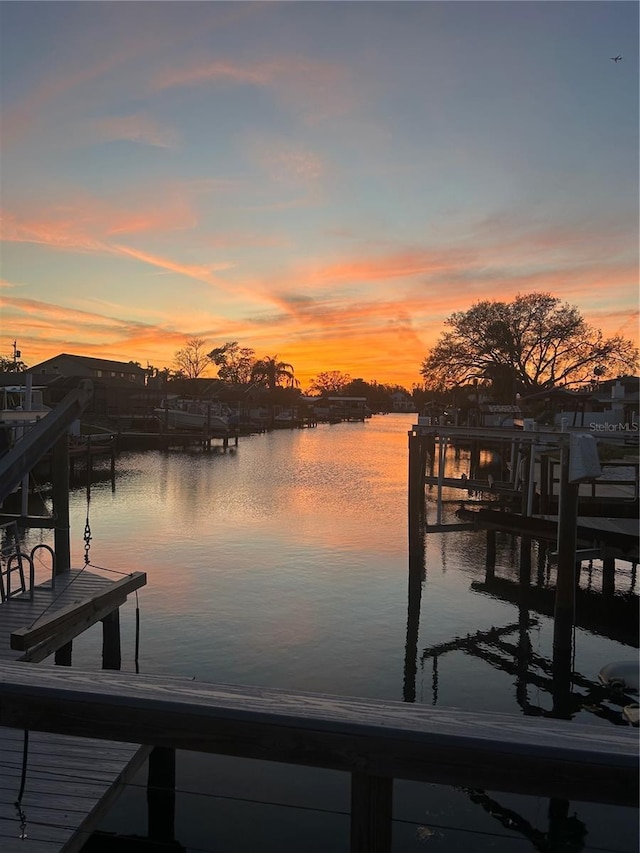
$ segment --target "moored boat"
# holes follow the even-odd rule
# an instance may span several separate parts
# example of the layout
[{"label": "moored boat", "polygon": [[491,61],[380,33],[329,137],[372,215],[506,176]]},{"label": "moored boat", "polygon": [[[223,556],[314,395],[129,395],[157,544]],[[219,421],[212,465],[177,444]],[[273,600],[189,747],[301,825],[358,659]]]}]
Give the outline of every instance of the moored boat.
[{"label": "moored boat", "polygon": [[230,425],[230,412],[227,406],[217,401],[205,401],[179,397],[177,395],[166,398],[160,407],[154,409],[155,416],[171,429],[182,430],[228,430]]}]

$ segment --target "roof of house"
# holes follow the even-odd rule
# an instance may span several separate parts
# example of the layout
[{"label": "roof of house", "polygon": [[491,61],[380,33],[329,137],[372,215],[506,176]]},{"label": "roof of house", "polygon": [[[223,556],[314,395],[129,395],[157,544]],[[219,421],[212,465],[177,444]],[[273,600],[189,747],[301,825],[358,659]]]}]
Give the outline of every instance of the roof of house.
[{"label": "roof of house", "polygon": [[62,353],[54,357],[46,360],[28,369],[30,373],[37,369],[52,363],[62,358],[69,359],[99,370],[107,370],[132,373],[144,373],[144,369],[132,362],[124,362],[71,354],[66,353]]}]

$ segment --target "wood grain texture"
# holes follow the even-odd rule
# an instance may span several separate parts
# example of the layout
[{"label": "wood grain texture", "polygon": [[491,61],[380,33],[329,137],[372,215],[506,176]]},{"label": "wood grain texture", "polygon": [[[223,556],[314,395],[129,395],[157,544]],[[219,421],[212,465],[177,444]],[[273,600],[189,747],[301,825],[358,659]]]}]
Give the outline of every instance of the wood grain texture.
[{"label": "wood grain texture", "polygon": [[0,728],[0,850],[5,853],[73,853],[80,850],[106,810],[147,756],[149,749],[131,744],[111,743],[107,741],[30,732],[26,781],[22,805],[26,820],[27,839],[20,839],[20,821],[15,806],[21,783],[23,732],[16,729]]},{"label": "wood grain texture", "polygon": [[625,727],[593,727],[563,721],[419,706],[401,703],[260,688],[199,683],[194,681],[114,672],[86,673],[70,668],[44,669],[23,664],[0,663],[0,724],[91,737],[300,764],[387,777],[532,794],[636,805],[638,800],[638,733]]},{"label": "wood grain texture", "polygon": [[102,618],[120,605],[127,595],[146,584],[146,574],[142,572],[135,572],[115,582],[109,582],[107,588],[75,601],[65,606],[59,606],[43,615],[32,625],[24,626],[13,631],[10,637],[11,649],[23,651],[58,634],[68,635],[69,630],[79,626],[79,633]]},{"label": "wood grain texture", "polygon": [[[149,748],[133,743],[113,743],[109,740],[80,738],[30,731],[26,783],[22,804],[27,820],[27,839],[20,839],[20,822],[15,803],[20,788],[23,760],[23,720],[18,728],[0,728],[0,852],[10,853],[78,853],[112,801],[149,753]],[[57,576],[55,589],[48,583],[35,587],[33,602],[27,598],[11,600],[0,605],[0,659],[11,660],[27,657],[35,661],[43,660],[125,602],[128,593],[145,583],[144,573],[135,573],[117,581],[87,569],[69,571]],[[10,648],[10,636],[15,630],[34,644],[25,651]],[[40,628],[40,635],[29,631],[34,625]]]}]

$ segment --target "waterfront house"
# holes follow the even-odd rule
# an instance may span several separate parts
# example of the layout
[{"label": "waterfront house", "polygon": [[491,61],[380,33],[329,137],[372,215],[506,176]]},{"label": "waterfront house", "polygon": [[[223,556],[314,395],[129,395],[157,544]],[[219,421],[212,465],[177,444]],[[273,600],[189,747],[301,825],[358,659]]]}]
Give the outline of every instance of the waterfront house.
[{"label": "waterfront house", "polygon": [[85,356],[63,353],[33,366],[25,372],[38,376],[38,381],[45,381],[40,377],[76,377],[93,379],[121,379],[141,386],[145,385],[145,370],[133,362],[123,362]]},{"label": "waterfront house", "polygon": [[148,390],[145,385],[145,370],[132,362],[123,362],[63,353],[29,368],[26,373],[31,374],[34,382],[45,387],[45,402],[51,406],[56,405],[73,388],[77,387],[79,380],[89,378],[92,382],[94,392],[83,418],[92,422],[116,419],[124,415],[129,415],[135,410],[143,410],[156,403],[162,392]]},{"label": "waterfront house", "polygon": [[417,408],[416,404],[412,397],[406,393],[398,390],[390,395],[391,409],[394,412],[416,412]]}]

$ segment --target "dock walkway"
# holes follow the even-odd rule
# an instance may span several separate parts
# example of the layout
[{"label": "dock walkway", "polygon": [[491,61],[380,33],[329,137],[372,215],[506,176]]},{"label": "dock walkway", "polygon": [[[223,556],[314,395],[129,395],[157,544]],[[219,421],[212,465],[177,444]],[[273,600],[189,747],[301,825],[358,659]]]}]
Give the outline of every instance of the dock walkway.
[{"label": "dock walkway", "polygon": [[[81,849],[108,807],[148,755],[149,747],[46,733],[28,733],[25,784],[20,810],[16,806],[23,776],[24,731],[0,727],[0,850],[4,853],[74,853]],[[127,594],[145,583],[144,573],[133,573],[115,583],[108,577],[86,569],[66,572],[56,576],[54,589],[50,581],[35,587],[32,601],[26,594],[0,603],[0,661],[23,661],[35,663],[45,660],[89,627],[112,613],[126,600]]]}]

